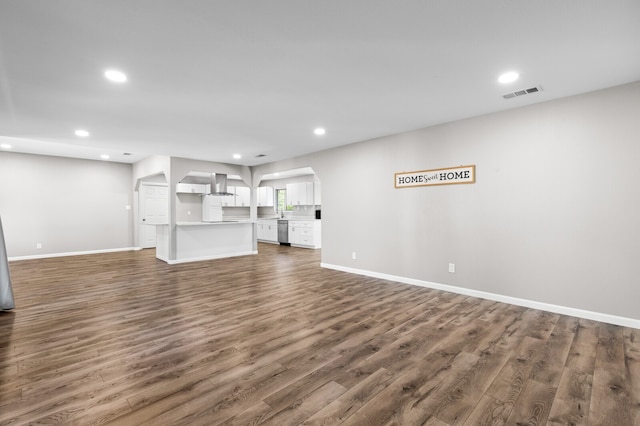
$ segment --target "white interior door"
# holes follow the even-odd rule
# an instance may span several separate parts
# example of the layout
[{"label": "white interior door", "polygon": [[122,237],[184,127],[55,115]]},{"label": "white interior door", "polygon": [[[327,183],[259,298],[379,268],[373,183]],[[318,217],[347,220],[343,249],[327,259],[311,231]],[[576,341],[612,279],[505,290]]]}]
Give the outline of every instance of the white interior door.
[{"label": "white interior door", "polygon": [[142,248],[151,248],[156,247],[156,224],[168,224],[168,187],[155,185],[141,185],[139,193],[140,219],[141,217],[140,230],[140,240]]}]

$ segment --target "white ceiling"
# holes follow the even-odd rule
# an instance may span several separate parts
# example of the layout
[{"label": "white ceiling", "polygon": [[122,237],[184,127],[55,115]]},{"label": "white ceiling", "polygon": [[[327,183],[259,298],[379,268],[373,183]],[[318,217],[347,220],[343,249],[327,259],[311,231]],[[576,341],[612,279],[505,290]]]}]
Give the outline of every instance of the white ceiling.
[{"label": "white ceiling", "polygon": [[[111,154],[111,161],[134,162],[150,155],[166,155],[244,165],[256,165],[355,142],[640,80],[640,1],[535,0],[401,0],[253,0],[1,0],[0,5],[0,143],[11,143],[13,151],[96,159],[103,153]],[[130,79],[120,86],[104,80],[103,71],[111,67],[123,70]],[[541,84],[543,92],[505,100],[504,93]],[[507,86],[496,83],[499,74],[509,69],[521,72],[520,80]],[[91,132],[90,138],[78,139],[73,133],[79,127]],[[327,133],[319,138],[312,133],[316,126],[325,126]],[[234,153],[242,153],[242,160],[233,160]]]}]

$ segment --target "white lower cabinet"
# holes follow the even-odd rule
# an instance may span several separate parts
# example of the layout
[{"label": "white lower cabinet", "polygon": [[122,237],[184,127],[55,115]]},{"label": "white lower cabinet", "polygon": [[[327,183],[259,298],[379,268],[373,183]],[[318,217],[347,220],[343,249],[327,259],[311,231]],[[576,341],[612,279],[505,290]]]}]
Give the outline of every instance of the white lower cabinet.
[{"label": "white lower cabinet", "polygon": [[277,220],[259,220],[257,223],[257,239],[260,241],[275,243],[278,243],[278,229]]},{"label": "white lower cabinet", "polygon": [[308,221],[300,220],[290,220],[288,232],[289,241],[292,246],[296,246],[316,249],[321,248],[321,221],[319,220]]}]

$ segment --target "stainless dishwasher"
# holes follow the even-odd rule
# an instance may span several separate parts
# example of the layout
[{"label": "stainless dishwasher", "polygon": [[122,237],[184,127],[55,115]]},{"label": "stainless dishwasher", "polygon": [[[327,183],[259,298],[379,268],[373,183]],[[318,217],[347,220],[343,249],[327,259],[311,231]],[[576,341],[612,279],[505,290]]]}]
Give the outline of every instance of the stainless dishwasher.
[{"label": "stainless dishwasher", "polygon": [[290,245],[288,237],[288,220],[278,220],[278,242],[282,245]]}]

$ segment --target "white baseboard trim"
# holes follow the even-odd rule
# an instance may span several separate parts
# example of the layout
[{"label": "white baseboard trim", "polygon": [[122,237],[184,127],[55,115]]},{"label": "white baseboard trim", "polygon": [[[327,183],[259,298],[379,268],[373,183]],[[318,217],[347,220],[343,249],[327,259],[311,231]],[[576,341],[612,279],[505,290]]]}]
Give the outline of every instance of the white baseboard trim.
[{"label": "white baseboard trim", "polygon": [[584,310],[557,305],[523,299],[470,289],[420,280],[398,276],[324,263],[320,267],[366,276],[444,291],[520,306],[571,316],[632,328],[640,329],[640,320]]},{"label": "white baseboard trim", "polygon": [[83,255],[96,254],[117,252],[128,251],[137,251],[143,249],[140,247],[126,247],[124,248],[106,249],[94,250],[75,252],[51,253],[39,255],[17,256],[8,258],[9,261],[14,261],[27,260],[48,258],[59,257],[74,256]]},{"label": "white baseboard trim", "polygon": [[171,260],[156,256],[156,258],[165,262],[171,265],[178,264],[210,260],[242,256],[259,254],[257,250],[254,251],[240,252],[228,254],[217,255],[183,259]]}]

